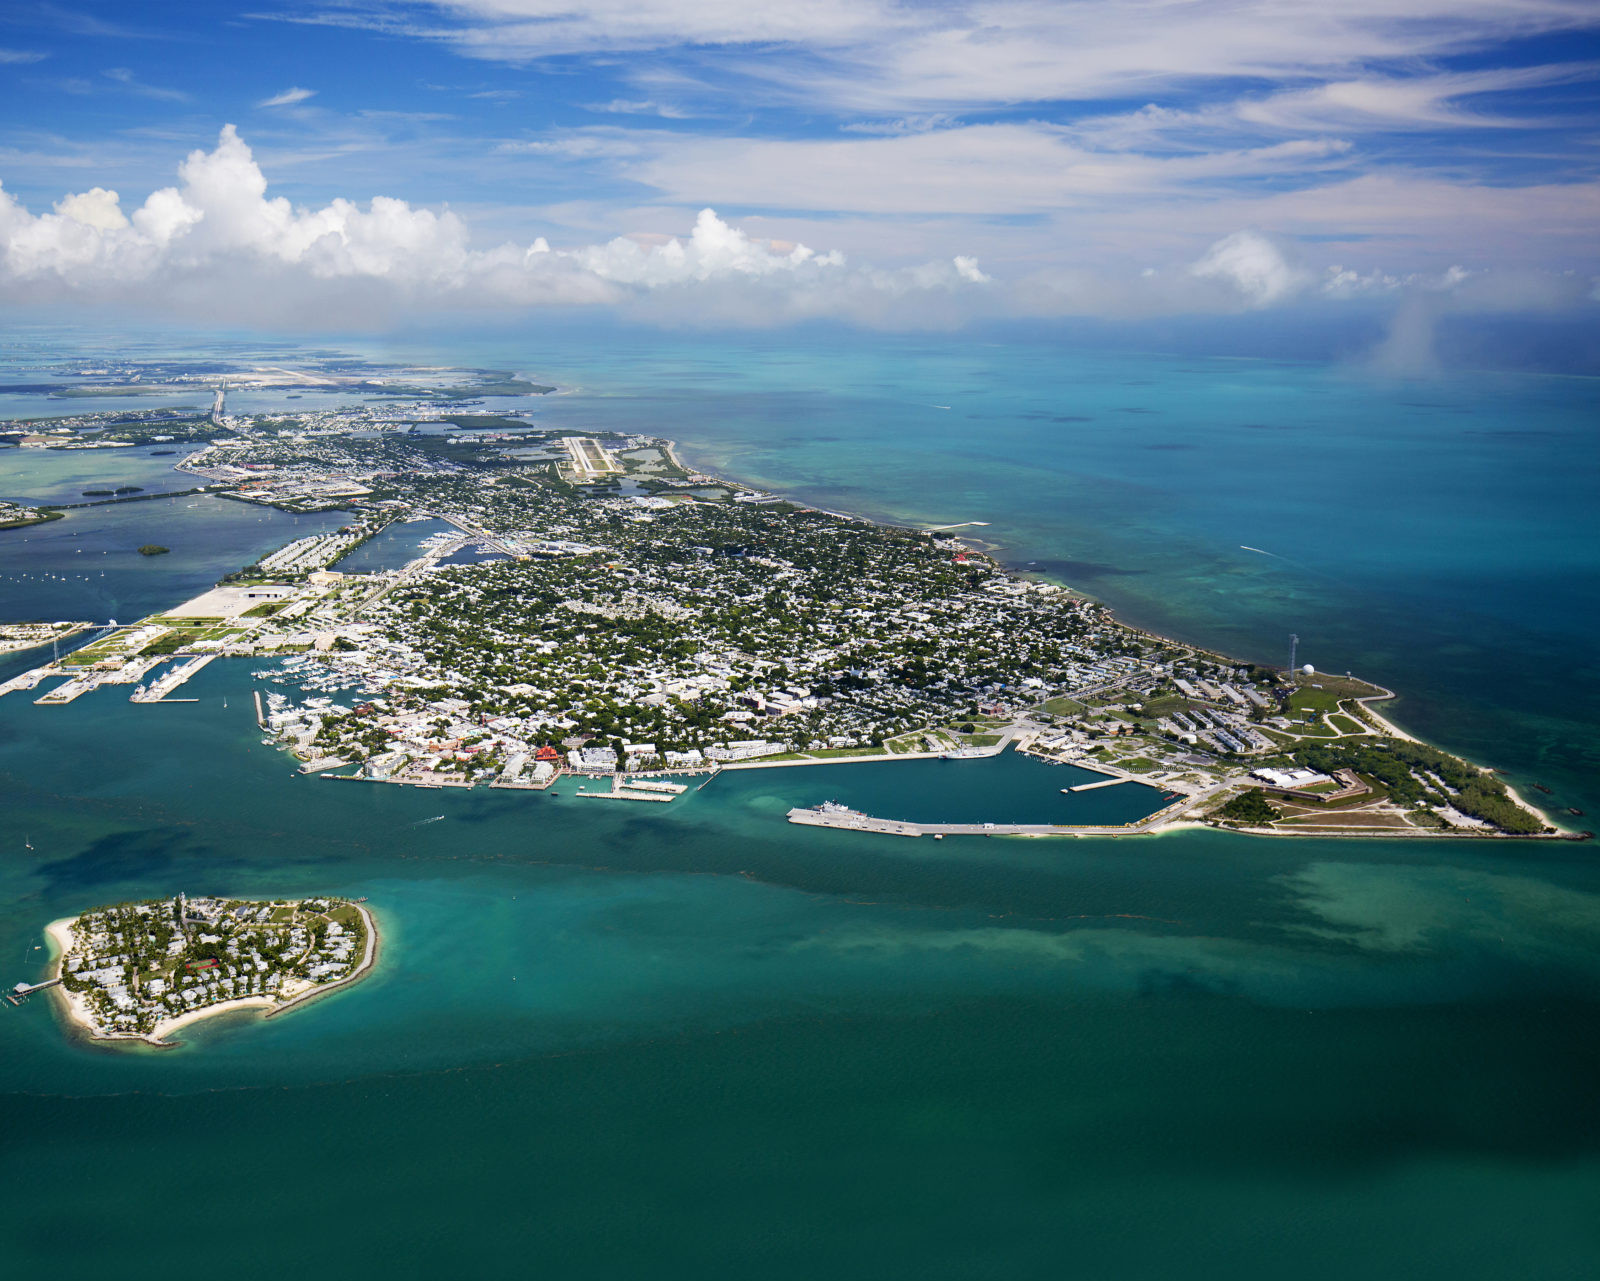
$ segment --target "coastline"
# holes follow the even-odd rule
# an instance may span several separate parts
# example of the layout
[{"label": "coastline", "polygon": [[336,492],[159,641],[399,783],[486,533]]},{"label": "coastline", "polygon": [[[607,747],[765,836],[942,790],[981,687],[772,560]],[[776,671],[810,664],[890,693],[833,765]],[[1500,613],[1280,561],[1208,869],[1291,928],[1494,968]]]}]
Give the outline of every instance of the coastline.
[{"label": "coastline", "polygon": [[[1005,545],[975,536],[952,533],[945,535],[976,549],[1012,574],[1050,582],[1073,595],[1103,605],[1119,627],[1159,642],[1178,645],[1228,663],[1245,661],[1200,642],[1193,642],[1124,620],[1114,606],[1082,588],[1007,560],[1002,554]],[[1485,766],[1452,751],[1460,760],[1498,778],[1513,803],[1552,831],[1544,834],[1503,834],[1515,839],[1570,838],[1574,831],[1520,795],[1498,768]],[[1399,727],[1394,721],[1376,710],[1372,704],[1400,699],[1396,692],[1369,680],[1365,681],[1381,692],[1354,700],[1381,732],[1397,739],[1430,747],[1436,746]],[[908,521],[904,516],[844,510],[832,513],[878,526],[925,529],[928,522]],[[1213,827],[1204,821],[1191,820],[1155,827],[1146,834],[1179,830],[1183,827]],[[819,761],[766,762],[766,767],[823,763]],[[709,474],[721,475],[724,469],[720,464],[695,469]],[[908,759],[907,755],[891,758],[870,757],[840,758],[839,762],[882,759]],[[734,769],[762,767],[757,761],[730,765]],[[774,493],[783,494],[781,486],[763,483],[760,487]],[[791,498],[787,500],[815,507],[808,500]],[[669,441],[670,450],[678,450],[682,442]],[[1269,834],[1290,834],[1276,831]]]},{"label": "coastline", "polygon": [[310,1003],[315,1000],[358,981],[374,968],[380,951],[380,938],[375,916],[364,904],[353,904],[361,915],[367,931],[367,941],[361,961],[350,975],[331,984],[313,986],[287,999],[273,1002],[273,1007],[262,1017],[270,1018]]},{"label": "coastline", "polygon": [[[178,1048],[183,1042],[167,1039],[176,1031],[216,1015],[247,1009],[263,1009],[265,1019],[305,1004],[364,978],[375,966],[379,955],[379,934],[374,913],[363,904],[356,904],[366,929],[366,945],[360,962],[349,975],[331,984],[311,986],[287,998],[257,995],[235,998],[160,1020],[148,1033],[124,1033],[102,1034],[97,1032],[79,996],[60,984],[49,989],[73,1034],[97,1044],[144,1044],[161,1050]],[[73,946],[74,935],[72,927],[78,918],[71,917],[49,922],[44,929],[53,951],[50,961],[52,977],[61,978],[64,959]]]}]

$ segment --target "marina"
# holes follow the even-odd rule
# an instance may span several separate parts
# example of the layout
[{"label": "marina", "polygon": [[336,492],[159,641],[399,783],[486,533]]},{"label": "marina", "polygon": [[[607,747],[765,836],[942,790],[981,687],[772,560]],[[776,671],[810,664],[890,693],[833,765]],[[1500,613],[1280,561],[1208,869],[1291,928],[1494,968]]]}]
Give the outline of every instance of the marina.
[{"label": "marina", "polygon": [[584,791],[581,785],[573,795],[580,797],[662,803],[668,803],[687,790],[686,786],[659,780],[630,780],[622,775],[612,775],[612,788],[605,792]]}]

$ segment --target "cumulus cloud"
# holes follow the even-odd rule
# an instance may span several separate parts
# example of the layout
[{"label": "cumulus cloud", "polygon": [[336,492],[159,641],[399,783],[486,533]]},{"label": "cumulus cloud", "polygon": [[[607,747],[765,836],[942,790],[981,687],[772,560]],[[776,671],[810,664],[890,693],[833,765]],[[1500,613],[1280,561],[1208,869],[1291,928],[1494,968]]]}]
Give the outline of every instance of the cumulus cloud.
[{"label": "cumulus cloud", "polygon": [[1205,255],[1189,269],[1197,278],[1219,280],[1232,288],[1253,306],[1267,306],[1283,301],[1303,288],[1308,278],[1304,272],[1291,264],[1278,244],[1268,237],[1255,231],[1245,230],[1230,235],[1212,245]]},{"label": "cumulus cloud", "polygon": [[466,221],[450,209],[425,209],[386,195],[306,207],[269,193],[267,178],[244,140],[228,125],[212,150],[194,150],[178,168],[178,181],[134,205],[100,184],[62,197],[48,212],[33,213],[0,187],[0,304],[128,305],[249,324],[367,325],[449,310],[603,306],[672,325],[767,324],[822,317],[896,327],[952,327],[982,316],[1127,316],[1240,311],[1298,303],[1383,305],[1395,308],[1415,294],[1427,298],[1404,312],[1415,321],[1396,344],[1397,358],[1421,346],[1430,317],[1448,313],[1584,307],[1592,278],[1505,265],[1397,275],[1375,266],[1307,265],[1290,237],[1241,229],[1212,240],[1176,240],[1165,254],[1139,262],[1088,251],[1080,262],[985,269],[972,251],[932,257],[905,221],[876,220],[877,240],[859,258],[806,245],[841,224],[758,221],[765,237],[704,207],[685,236],[659,234],[678,214],[669,206],[628,216],[652,229],[595,243],[556,247],[542,237],[476,246]]},{"label": "cumulus cloud", "polygon": [[692,291],[699,300],[687,311],[707,317],[769,319],[872,312],[906,299],[982,288],[989,283],[973,257],[893,271],[853,267],[838,253],[818,253],[804,245],[757,240],[705,208],[687,237],[625,237],[568,250],[553,249],[544,239],[474,249],[467,226],[455,213],[413,207],[405,201],[379,195],[363,206],[341,197],[320,208],[299,208],[267,193],[268,180],[231,124],[211,151],[193,151],[179,168],[179,185],[158,190],[129,213],[116,192],[100,187],[67,196],[49,213],[35,216],[0,188],[0,298],[15,302],[121,302],[202,308],[246,320],[293,317],[371,319],[385,308],[629,304],[648,295]]}]

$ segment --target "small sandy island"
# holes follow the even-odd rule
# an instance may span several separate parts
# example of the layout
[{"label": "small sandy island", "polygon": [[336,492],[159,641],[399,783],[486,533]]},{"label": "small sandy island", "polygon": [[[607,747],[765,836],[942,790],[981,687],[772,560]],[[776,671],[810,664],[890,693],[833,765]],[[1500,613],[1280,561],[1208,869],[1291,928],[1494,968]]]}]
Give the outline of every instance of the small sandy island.
[{"label": "small sandy island", "polygon": [[50,990],[71,1027],[96,1042],[145,1044],[165,1049],[178,1045],[172,1035],[187,1025],[230,1011],[260,1009],[268,1018],[359,981],[376,967],[381,938],[374,912],[362,903],[334,898],[264,902],[178,897],[113,906],[50,922],[46,928],[57,982]]}]

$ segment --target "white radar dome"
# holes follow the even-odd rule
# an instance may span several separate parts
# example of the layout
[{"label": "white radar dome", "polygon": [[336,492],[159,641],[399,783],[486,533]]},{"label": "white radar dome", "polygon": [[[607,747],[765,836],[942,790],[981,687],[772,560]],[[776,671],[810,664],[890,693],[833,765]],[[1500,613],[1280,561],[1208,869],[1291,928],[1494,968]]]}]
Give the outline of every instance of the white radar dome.
[{"label": "white radar dome", "polygon": [[1314,665],[1307,663],[1302,666],[1301,671],[1304,675],[1310,675],[1315,674],[1315,670]]}]

